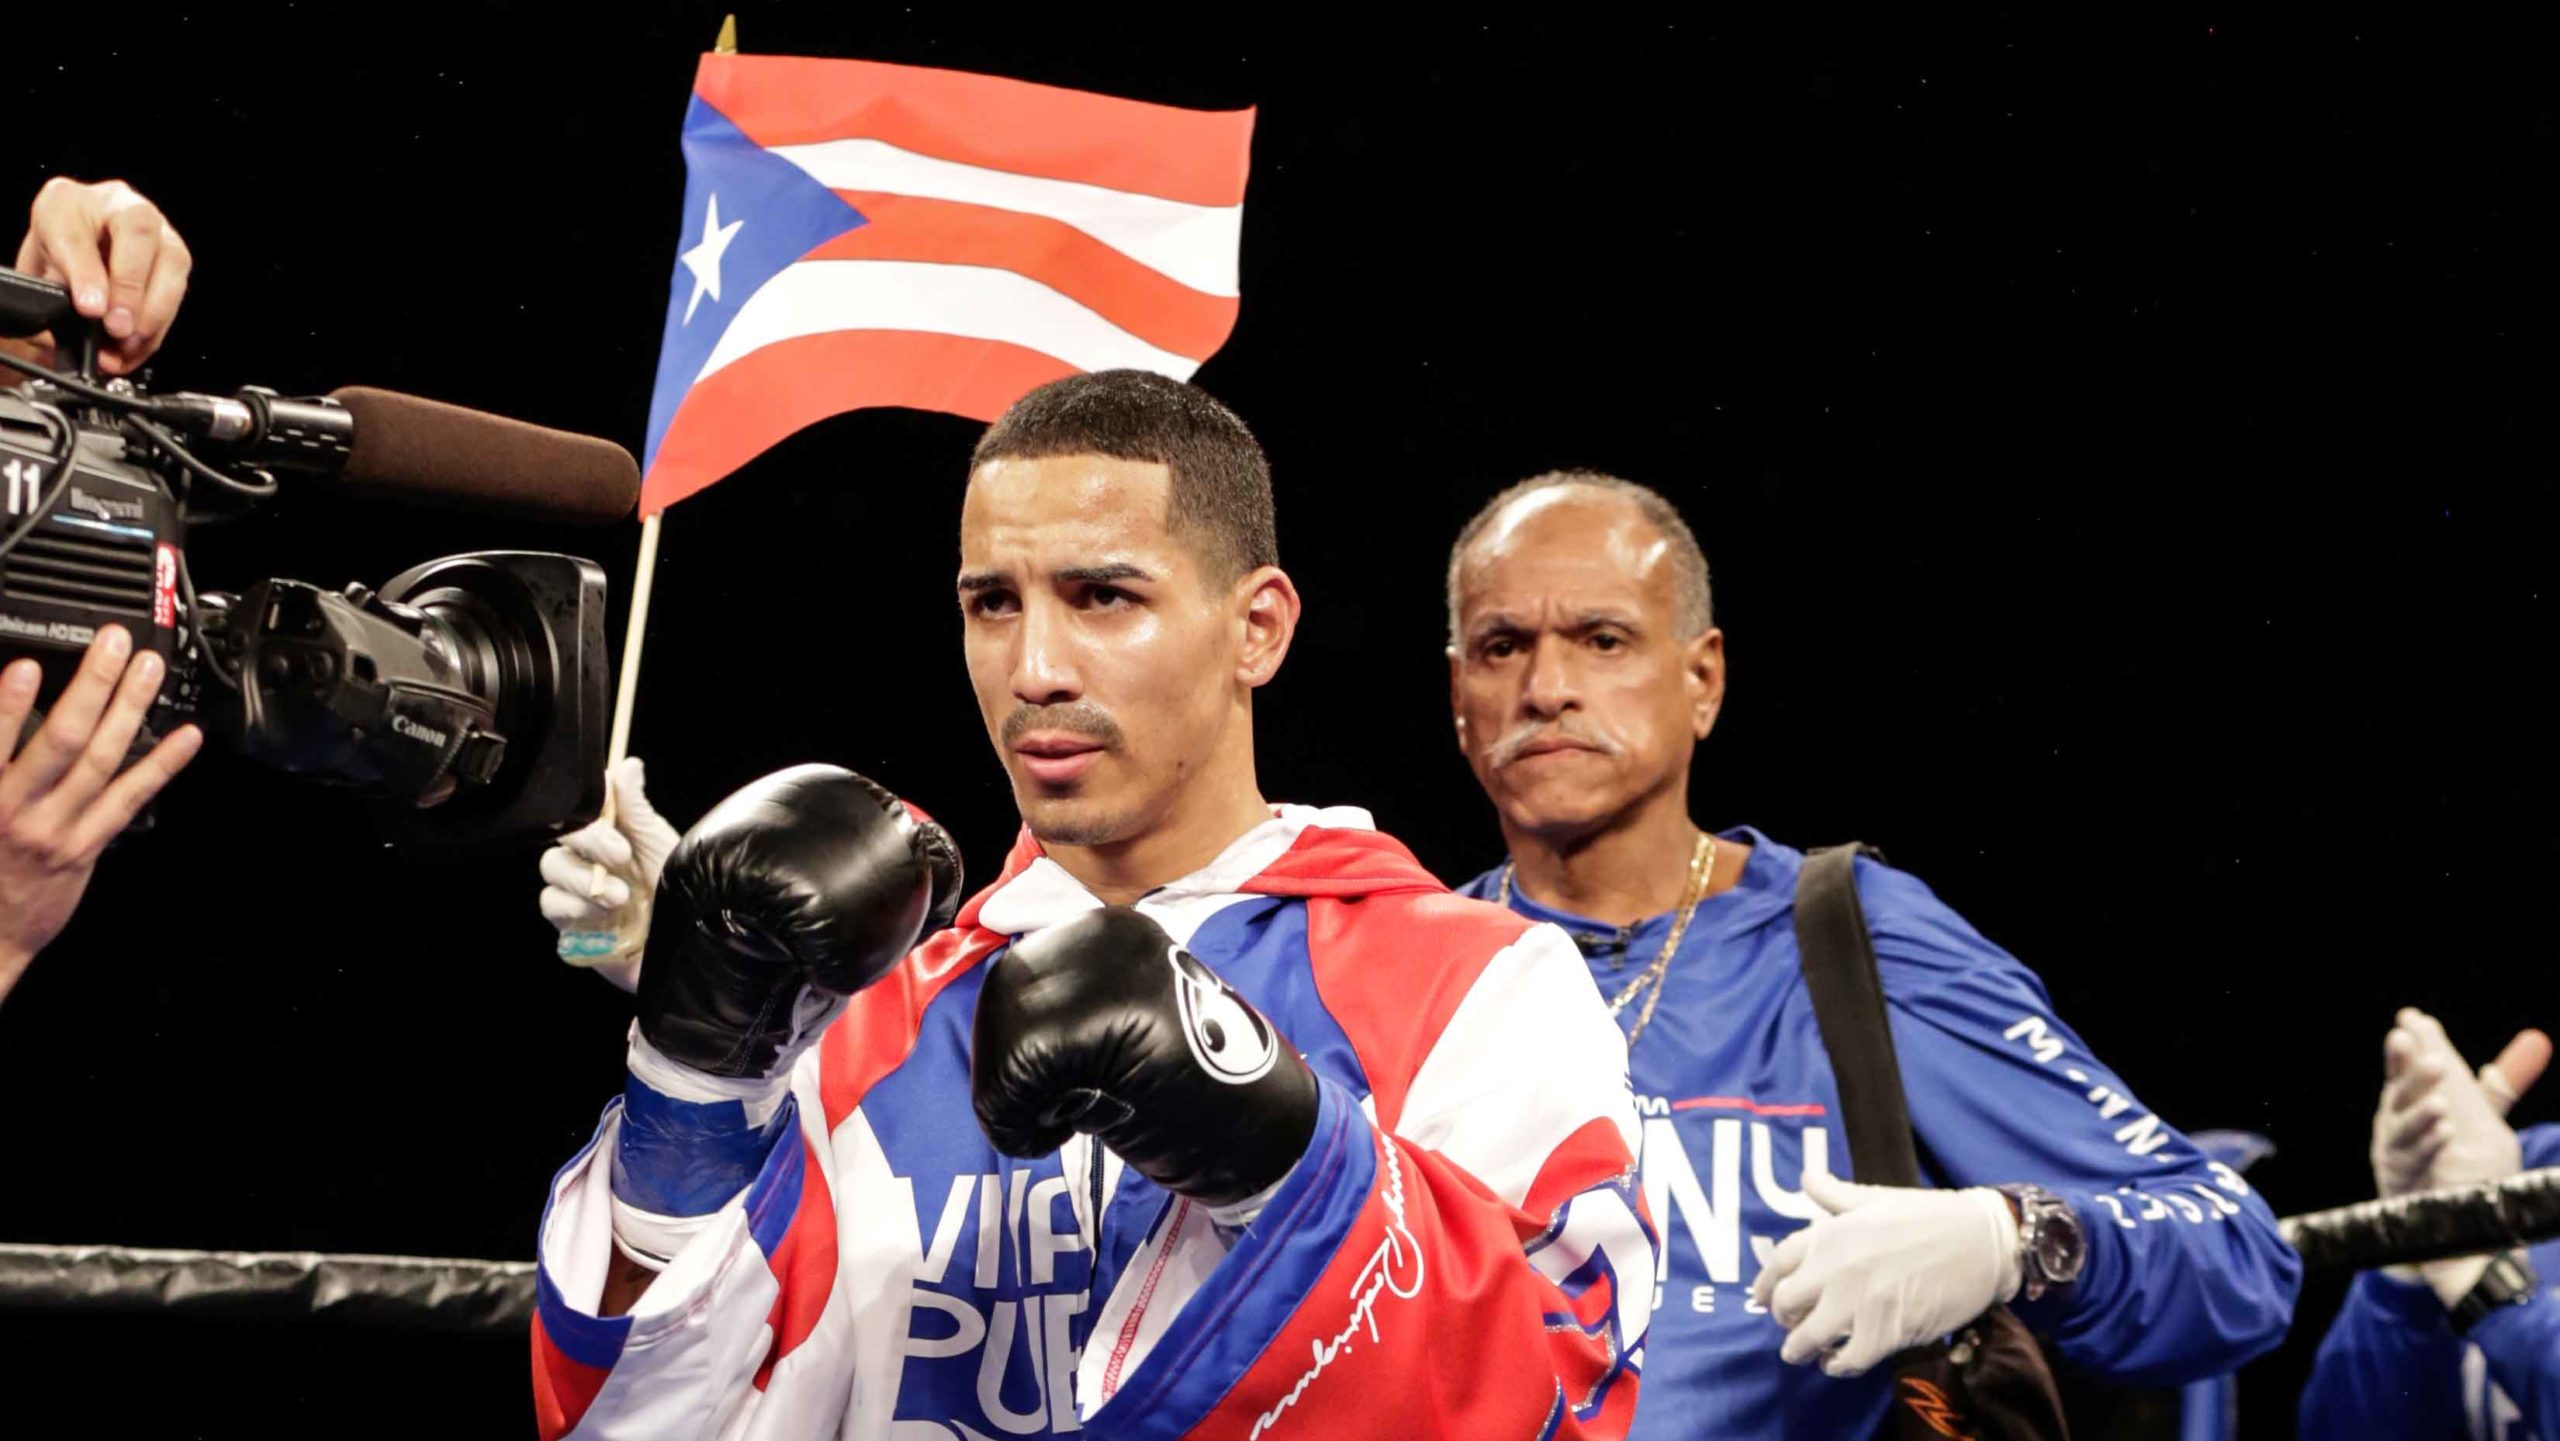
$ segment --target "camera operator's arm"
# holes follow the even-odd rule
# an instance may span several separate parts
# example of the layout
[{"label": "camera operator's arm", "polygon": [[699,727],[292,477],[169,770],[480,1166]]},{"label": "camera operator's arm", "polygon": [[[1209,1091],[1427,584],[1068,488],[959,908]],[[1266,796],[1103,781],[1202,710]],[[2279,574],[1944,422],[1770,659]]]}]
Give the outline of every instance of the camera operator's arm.
[{"label": "camera operator's arm", "polygon": [[67,924],[89,880],[100,851],[197,752],[202,736],[194,726],[181,727],[134,765],[117,774],[163,678],[163,661],[146,650],[128,666],[132,640],[120,626],[102,628],[45,723],[20,751],[17,744],[38,692],[39,666],[23,659],[0,671],[0,996],[5,996],[37,952]]},{"label": "camera operator's arm", "polygon": [[[57,176],[43,184],[31,206],[28,231],[17,250],[13,269],[66,285],[79,314],[101,322],[107,344],[100,349],[99,366],[108,375],[126,375],[139,368],[161,345],[184,296],[192,261],[187,245],[157,208],[123,181],[84,183]],[[51,337],[39,335],[33,343],[0,340],[6,346],[32,358],[50,362]]]}]

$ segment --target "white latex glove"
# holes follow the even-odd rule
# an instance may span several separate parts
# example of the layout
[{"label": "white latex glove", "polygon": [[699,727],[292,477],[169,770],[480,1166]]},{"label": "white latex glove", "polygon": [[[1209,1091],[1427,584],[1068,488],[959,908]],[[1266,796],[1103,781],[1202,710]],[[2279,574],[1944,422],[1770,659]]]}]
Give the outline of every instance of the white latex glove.
[{"label": "white latex glove", "polygon": [[644,793],[645,769],[639,757],[623,760],[608,777],[614,793],[616,820],[600,820],[566,836],[542,856],[538,869],[546,884],[540,896],[541,912],[562,932],[557,953],[570,964],[589,966],[627,992],[636,987],[650,904],[660,873],[680,837],[679,830],[656,811]]},{"label": "white latex glove", "polygon": [[2018,1292],[2022,1283],[2017,1222],[2004,1195],[1986,1188],[1939,1190],[1862,1185],[1843,1181],[1823,1172],[1807,1172],[1803,1194],[1828,1213],[1778,1244],[1753,1284],[1753,1296],[1787,1331],[1780,1358],[1793,1365],[1820,1359],[1824,1372],[1836,1377],[1858,1376],[1904,1349],[1948,1335]]},{"label": "white latex glove", "polygon": [[2495,1060],[2474,1073],[2434,1017],[2413,1008],[2402,1009],[2384,1043],[2385,1081],[2373,1122],[2371,1156],[2378,1193],[2387,1198],[2416,1190],[2475,1184],[2514,1175],[2521,1167],[2520,1146],[2504,1118],[2515,1099],[2533,1084],[2551,1057],[2551,1040],[2537,1029],[2520,1032]]},{"label": "white latex glove", "polygon": [[[2384,1042],[2385,1082],[2374,1118],[2370,1152],[2378,1194],[2386,1198],[2414,1191],[2480,1184],[2514,1175],[2521,1169],[2521,1147],[2504,1117],[2517,1098],[2537,1080],[2552,1056],[2552,1041],[2538,1029],[2519,1032],[2494,1061],[2473,1072],[2436,1019],[2414,1008],[2403,1008]],[[2403,1279],[2423,1279],[2449,1307],[2470,1290],[2486,1267],[2487,1257],[2470,1257],[2388,1270]]]}]

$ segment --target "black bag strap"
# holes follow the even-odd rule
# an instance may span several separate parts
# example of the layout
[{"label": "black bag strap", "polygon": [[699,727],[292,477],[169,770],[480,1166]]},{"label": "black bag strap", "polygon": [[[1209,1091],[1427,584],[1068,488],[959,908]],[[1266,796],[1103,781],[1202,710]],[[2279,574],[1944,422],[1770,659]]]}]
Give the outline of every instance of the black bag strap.
[{"label": "black bag strap", "polygon": [[1878,855],[1870,847],[1852,843],[1808,852],[1798,878],[1793,917],[1802,970],[1841,1099],[1842,1118],[1855,1179],[1863,1183],[1908,1186],[1921,1184],[1918,1158],[1870,936],[1855,888],[1854,863],[1859,854]]}]

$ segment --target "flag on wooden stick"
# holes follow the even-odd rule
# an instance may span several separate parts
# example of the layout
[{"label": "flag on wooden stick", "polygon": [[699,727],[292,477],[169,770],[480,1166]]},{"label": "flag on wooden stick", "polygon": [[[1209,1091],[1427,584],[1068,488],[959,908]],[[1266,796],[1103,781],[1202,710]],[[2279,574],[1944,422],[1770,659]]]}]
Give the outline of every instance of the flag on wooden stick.
[{"label": "flag on wooden stick", "polygon": [[1134,366],[1186,379],[1231,333],[1238,309],[1237,260],[1253,111],[1200,112],[954,71],[849,60],[705,54],[682,133],[689,183],[644,456],[644,516],[721,479],[787,435],[824,416],[870,406],[903,406],[991,419],[1032,387],[1074,372]]}]

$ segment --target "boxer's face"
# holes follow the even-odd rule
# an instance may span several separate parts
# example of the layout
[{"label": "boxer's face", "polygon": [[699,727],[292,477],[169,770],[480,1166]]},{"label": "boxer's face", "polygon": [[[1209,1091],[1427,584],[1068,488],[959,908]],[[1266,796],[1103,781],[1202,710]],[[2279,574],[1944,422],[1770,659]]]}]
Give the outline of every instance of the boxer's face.
[{"label": "boxer's face", "polygon": [[1468,550],[1459,570],[1458,643],[1451,653],[1452,700],[1460,748],[1509,826],[1565,843],[1596,830],[1652,796],[1684,789],[1690,752],[1711,727],[1724,683],[1720,632],[1680,638],[1673,547],[1630,503],[1605,492],[1561,487],[1531,493],[1506,508]]},{"label": "boxer's face", "polygon": [[1171,477],[1164,465],[1080,455],[991,461],[975,471],[963,506],[959,587],[967,661],[983,720],[1010,778],[1022,815],[1036,837],[1050,845],[1102,846],[1142,836],[1162,821],[1185,786],[1223,749],[1225,727],[1235,724],[1238,639],[1227,586],[1216,584],[1192,546],[1168,530]]}]

